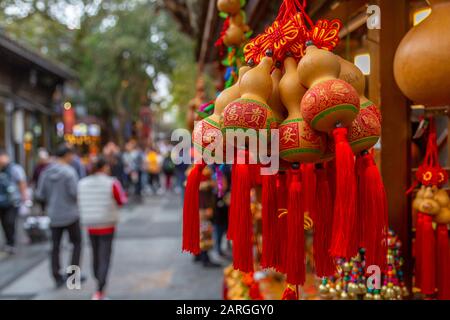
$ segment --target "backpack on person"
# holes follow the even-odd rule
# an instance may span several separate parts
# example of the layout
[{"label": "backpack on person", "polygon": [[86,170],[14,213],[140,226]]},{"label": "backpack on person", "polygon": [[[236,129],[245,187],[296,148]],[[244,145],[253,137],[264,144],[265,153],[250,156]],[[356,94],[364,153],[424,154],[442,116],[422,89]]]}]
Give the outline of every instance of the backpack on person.
[{"label": "backpack on person", "polygon": [[175,165],[172,160],[170,156],[168,156],[164,159],[163,164],[163,170],[165,174],[173,174],[173,173],[175,169]]},{"label": "backpack on person", "polygon": [[17,188],[18,190],[17,183],[13,180],[12,165],[8,165],[7,167],[0,171],[0,208],[9,208],[17,205]]}]

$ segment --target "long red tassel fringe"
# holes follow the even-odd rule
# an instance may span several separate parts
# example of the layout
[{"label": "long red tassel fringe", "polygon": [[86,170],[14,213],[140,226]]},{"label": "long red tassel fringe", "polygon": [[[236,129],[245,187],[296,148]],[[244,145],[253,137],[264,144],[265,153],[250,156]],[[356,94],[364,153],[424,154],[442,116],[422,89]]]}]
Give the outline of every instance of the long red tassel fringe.
[{"label": "long red tassel fringe", "polygon": [[302,204],[302,195],[300,179],[300,170],[294,167],[291,171],[290,184],[289,186],[287,222],[288,226],[287,229],[288,239],[287,248],[288,256],[287,254],[286,268],[287,280],[290,284],[297,285],[303,285],[305,281],[305,262],[304,239],[304,210]]},{"label": "long red tassel fringe", "polygon": [[314,220],[315,216],[316,206],[317,201],[316,194],[316,183],[315,164],[303,164],[301,167],[302,182],[305,187],[302,189],[303,194],[304,204],[304,208],[305,212],[308,212],[310,217]]},{"label": "long red tassel fringe", "polygon": [[232,163],[231,180],[231,186],[230,203],[229,207],[228,216],[229,219],[228,224],[227,239],[229,240],[233,240],[234,236],[235,230],[238,226],[236,222],[237,220],[237,216],[239,213],[239,209],[235,207],[236,203],[236,197],[238,197],[233,186],[233,182],[237,181],[236,174],[237,170],[236,169],[236,163]]},{"label": "long red tassel fringe", "polygon": [[188,176],[186,186],[183,209],[183,231],[182,250],[197,255],[200,253],[200,226],[199,203],[199,188],[203,170],[207,164],[196,164]]},{"label": "long red tassel fringe", "polygon": [[316,194],[316,211],[314,219],[314,230],[313,247],[314,263],[317,276],[322,277],[331,276],[335,274],[336,270],[334,260],[330,255],[329,250],[331,241],[333,214],[332,200],[329,186],[327,170],[321,165],[319,165],[316,170],[317,181]]},{"label": "long red tassel fringe", "polygon": [[334,214],[333,223],[332,242],[330,250],[332,256],[337,257],[341,257],[349,259],[357,254],[358,244],[355,240],[356,235],[355,222],[357,216],[356,205],[356,189],[355,166],[354,156],[347,139],[347,128],[336,128],[333,132],[336,148],[336,192],[334,204]]},{"label": "long red tassel fringe", "polygon": [[357,166],[359,170],[358,181],[358,219],[358,230],[361,230],[360,237],[360,246],[366,249],[366,266],[377,265],[383,270],[385,269],[387,250],[388,215],[387,206],[387,200],[384,185],[378,168],[371,153],[365,153],[357,158]]},{"label": "long red tassel fringe", "polygon": [[277,175],[266,175],[262,177],[262,247],[261,266],[264,268],[275,268],[278,263],[279,245],[277,242],[278,209],[277,204]]},{"label": "long red tassel fringe", "polygon": [[[251,165],[244,163],[245,164],[236,163],[234,167],[235,172],[233,175],[231,200],[230,217],[233,217],[231,234],[233,242],[233,261],[234,269],[244,272],[253,272],[253,243],[252,239],[253,235],[253,224],[250,204],[250,195],[252,184],[252,170]],[[245,153],[243,152],[237,155],[239,157],[245,157]]]},{"label": "long red tassel fringe", "polygon": [[450,268],[450,252],[448,234],[448,230],[447,225],[442,224],[438,224],[436,232],[437,234],[437,268],[436,277],[437,275],[438,298],[440,300],[450,300],[450,274],[449,276]]},{"label": "long red tassel fringe", "polygon": [[423,240],[422,242],[423,234],[423,218],[424,214],[417,211],[416,216],[416,228],[414,245],[415,263],[415,286],[420,289],[422,280],[421,277],[422,273],[421,268],[422,252],[421,254]]},{"label": "long red tassel fringe", "polygon": [[277,202],[278,212],[277,210],[278,220],[276,226],[276,237],[277,253],[276,270],[281,273],[286,273],[286,260],[288,252],[287,251],[287,215],[283,213],[287,212],[287,195],[288,191],[287,184],[287,176],[286,172],[280,172],[277,176]]},{"label": "long red tassel fringe", "polygon": [[422,235],[420,241],[422,242],[417,244],[420,246],[420,273],[421,271],[420,280],[421,278],[420,288],[422,293],[427,295],[431,295],[435,293],[436,285],[435,279],[436,271],[436,266],[435,262],[436,257],[435,252],[435,236],[432,224],[432,217],[426,214],[422,214]]}]

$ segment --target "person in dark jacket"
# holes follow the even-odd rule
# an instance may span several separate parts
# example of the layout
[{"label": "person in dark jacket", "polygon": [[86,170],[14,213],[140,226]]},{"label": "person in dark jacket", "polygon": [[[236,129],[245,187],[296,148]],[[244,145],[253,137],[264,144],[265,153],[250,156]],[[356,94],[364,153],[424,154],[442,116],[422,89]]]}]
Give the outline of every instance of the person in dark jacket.
[{"label": "person in dark jacket", "polygon": [[2,250],[9,255],[13,255],[15,252],[16,232],[16,221],[20,205],[29,201],[28,196],[26,191],[27,187],[25,172],[21,166],[12,162],[8,154],[5,150],[0,150],[0,220],[6,240],[6,244]]},{"label": "person in dark jacket", "polygon": [[67,232],[73,247],[71,262],[71,266],[79,266],[81,254],[81,240],[80,217],[77,202],[77,194],[78,174],[71,165],[73,160],[74,152],[70,147],[64,144],[58,147],[56,154],[57,158],[55,162],[49,165],[42,173],[38,183],[38,187],[36,191],[36,198],[42,201],[46,204],[47,213],[50,219],[52,238],[51,265],[52,273],[57,287],[62,286],[65,282],[65,276],[61,273],[60,256],[60,246],[63,233]]},{"label": "person in dark jacket", "polygon": [[[228,227],[228,214],[230,198],[230,194],[231,174],[229,166],[224,166],[220,174],[217,178],[222,180],[221,182],[221,189],[219,193],[219,187],[216,188],[215,197],[215,203],[213,220],[214,226],[214,241],[215,249],[218,255],[222,257],[229,257],[223,252],[222,248],[223,238],[227,231]],[[217,185],[220,185],[218,180]]]}]

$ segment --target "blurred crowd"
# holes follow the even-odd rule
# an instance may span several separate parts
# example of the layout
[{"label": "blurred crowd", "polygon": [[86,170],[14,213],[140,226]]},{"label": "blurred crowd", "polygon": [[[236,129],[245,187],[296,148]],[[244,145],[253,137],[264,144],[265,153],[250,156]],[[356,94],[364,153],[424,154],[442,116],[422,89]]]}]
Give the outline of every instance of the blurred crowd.
[{"label": "blurred crowd", "polygon": [[[190,170],[189,164],[174,164],[171,155],[171,144],[162,142],[155,146],[143,149],[132,139],[122,149],[113,142],[106,143],[100,154],[89,156],[80,156],[75,148],[67,144],[62,144],[52,153],[44,149],[38,149],[38,159],[31,176],[27,177],[24,169],[19,165],[12,162],[6,151],[0,149],[0,219],[5,240],[0,240],[0,253],[12,257],[16,254],[17,233],[19,217],[31,243],[51,239],[50,267],[56,287],[62,287],[70,275],[62,271],[60,260],[60,251],[63,234],[67,233],[72,246],[70,266],[79,266],[82,247],[82,232],[84,228],[89,237],[93,257],[92,268],[98,287],[92,299],[104,299],[106,283],[116,226],[119,220],[119,207],[131,203],[140,203],[144,196],[163,195],[170,193],[177,194],[183,197],[186,178]],[[228,223],[228,214],[230,171],[227,166],[205,166],[200,187],[201,253],[193,259],[195,263],[200,263],[204,267],[221,267],[216,261],[229,258],[230,247],[228,242],[224,242]],[[209,253],[215,250],[214,259]],[[85,281],[83,274],[79,281]]]}]

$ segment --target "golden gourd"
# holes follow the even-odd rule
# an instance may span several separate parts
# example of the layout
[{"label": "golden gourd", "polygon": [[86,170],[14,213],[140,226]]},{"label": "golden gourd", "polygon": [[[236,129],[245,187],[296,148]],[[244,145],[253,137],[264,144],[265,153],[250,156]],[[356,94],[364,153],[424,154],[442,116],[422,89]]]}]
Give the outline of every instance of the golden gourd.
[{"label": "golden gourd", "polygon": [[338,79],[341,70],[341,66],[337,57],[332,53],[323,49],[319,49],[313,45],[308,45],[305,56],[303,57],[298,66],[298,73],[301,84],[309,88],[302,100],[301,105],[301,110],[303,118],[316,130],[331,133],[337,126],[349,127],[357,115],[360,107],[359,96],[355,89],[345,81]]},{"label": "golden gourd", "polygon": [[277,128],[281,121],[276,117],[267,103],[272,93],[273,82],[271,76],[271,72],[273,61],[271,57],[264,57],[258,65],[245,73],[240,82],[239,86],[241,97],[227,105],[224,110],[222,118],[222,130],[225,131],[229,129],[241,129],[246,130],[250,129],[259,130],[268,130],[272,128]]},{"label": "golden gourd", "polygon": [[354,87],[359,96],[360,102],[360,110],[356,118],[349,128],[348,139],[354,153],[357,154],[374,146],[378,141],[381,135],[381,116],[378,109],[373,102],[367,99],[364,94],[365,90],[365,77],[359,68],[352,63],[338,56],[337,57],[341,66],[339,78],[345,81]]},{"label": "golden gourd", "polygon": [[450,104],[450,61],[449,57],[450,49],[450,0],[428,0],[432,10],[430,15],[424,21],[410,29],[398,46],[394,61],[394,73],[397,84],[403,93],[411,100],[415,103],[427,106],[442,106]]},{"label": "golden gourd", "polygon": [[241,1],[239,0],[218,0],[217,2],[217,6],[219,10],[219,11],[227,13],[231,15],[235,15],[240,12],[241,8]]},{"label": "golden gourd", "polygon": [[307,122],[303,120],[300,110],[300,103],[307,89],[301,85],[297,71],[297,64],[294,58],[289,57],[284,60],[285,69],[285,73],[280,82],[279,87],[281,100],[288,110],[288,116],[279,127],[280,139],[280,157],[284,160],[291,162],[314,162],[318,160],[324,152],[326,145],[326,138],[323,133],[314,131]]},{"label": "golden gourd", "polygon": [[245,66],[240,68],[239,73],[239,77],[235,84],[222,91],[216,99],[213,114],[196,123],[193,133],[193,145],[197,151],[205,152],[205,149],[218,138],[222,138],[220,122],[221,116],[226,105],[240,97],[239,86],[239,82],[242,77],[251,67]]}]

